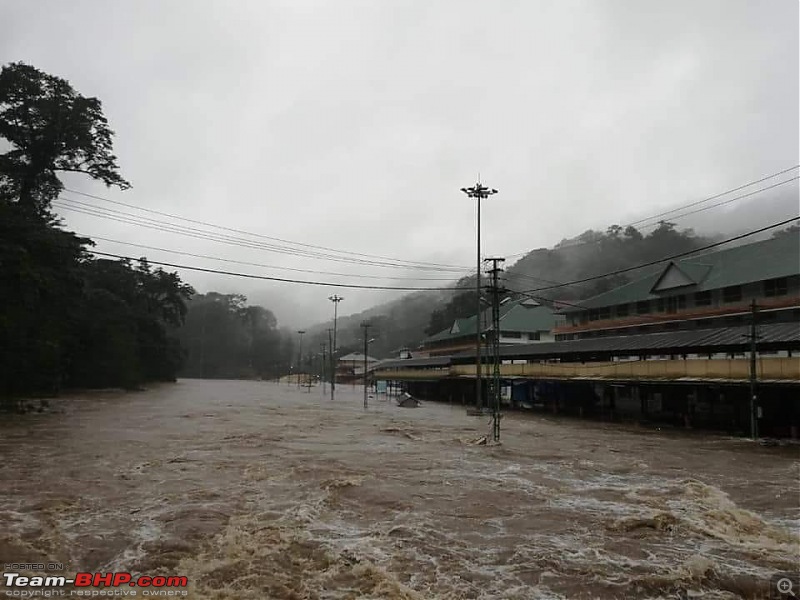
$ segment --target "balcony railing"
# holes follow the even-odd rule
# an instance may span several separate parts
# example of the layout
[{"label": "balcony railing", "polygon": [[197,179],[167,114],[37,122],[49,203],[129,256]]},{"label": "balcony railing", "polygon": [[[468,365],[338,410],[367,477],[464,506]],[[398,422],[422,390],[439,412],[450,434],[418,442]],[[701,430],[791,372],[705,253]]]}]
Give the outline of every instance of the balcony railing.
[{"label": "balcony railing", "polygon": [[[690,360],[656,360],[613,362],[505,364],[500,367],[500,377],[543,379],[581,379],[629,381],[646,380],[722,380],[743,381],[749,379],[751,362],[747,359],[694,359]],[[389,380],[410,380],[460,378],[475,378],[475,365],[455,365],[448,368],[380,370],[375,372],[375,378]],[[760,357],[757,362],[757,379],[800,383],[800,362],[797,358],[773,357]],[[490,377],[490,367],[485,365],[483,377]]]}]

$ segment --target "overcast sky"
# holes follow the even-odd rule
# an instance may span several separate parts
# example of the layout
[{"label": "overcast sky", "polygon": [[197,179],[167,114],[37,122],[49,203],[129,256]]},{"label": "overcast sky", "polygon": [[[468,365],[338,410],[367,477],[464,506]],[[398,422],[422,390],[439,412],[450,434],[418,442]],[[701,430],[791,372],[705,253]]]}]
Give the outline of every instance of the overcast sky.
[{"label": "overcast sky", "polygon": [[[687,203],[798,164],[798,4],[796,0],[740,1],[589,0],[304,2],[300,1],[119,1],[7,0],[0,4],[0,62],[22,61],[69,80],[82,95],[99,97],[116,136],[115,147],[122,173],[134,186],[124,193],[78,178],[69,178],[68,187],[134,205],[282,239],[367,254],[470,267],[475,264],[475,204],[458,190],[480,177],[500,193],[483,203],[484,254],[504,256],[555,243],[592,227],[599,228]],[[267,265],[374,276],[448,278],[453,273],[395,269],[305,258],[198,239],[61,210],[70,228],[90,236]],[[241,292],[273,309],[281,324],[305,325],[329,316],[331,289],[181,272],[200,291]],[[367,279],[238,265],[99,241],[98,250],[205,267],[303,279],[396,285],[437,285],[436,281]],[[341,290],[343,314],[361,310],[392,295],[386,292]],[[132,213],[128,208],[65,193],[71,199]]]}]

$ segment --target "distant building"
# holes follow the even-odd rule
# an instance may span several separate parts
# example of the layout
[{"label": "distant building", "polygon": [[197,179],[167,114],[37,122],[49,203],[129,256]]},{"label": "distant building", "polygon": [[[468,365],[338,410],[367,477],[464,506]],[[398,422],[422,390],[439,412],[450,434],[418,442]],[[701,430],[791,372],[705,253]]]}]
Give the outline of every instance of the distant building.
[{"label": "distant building", "polygon": [[690,257],[668,263],[627,284],[562,309],[567,322],[555,328],[556,340],[567,340],[606,336],[629,335],[662,331],[743,325],[749,322],[752,300],[758,305],[759,323],[800,322],[800,234],[788,233],[776,238]]},{"label": "distant building", "polygon": [[[364,371],[365,357],[364,353],[351,353],[342,357],[338,360],[335,373],[337,382],[349,383],[357,380],[363,378]],[[367,370],[371,371],[380,361],[374,357],[366,356]]]},{"label": "distant building", "polygon": [[[553,341],[553,330],[561,318],[554,310],[533,300],[507,300],[500,306],[500,345]],[[476,316],[456,319],[450,327],[424,340],[414,357],[430,357],[450,355],[475,348],[476,328]],[[491,311],[487,310],[481,316],[481,330],[487,343],[492,339]]]}]

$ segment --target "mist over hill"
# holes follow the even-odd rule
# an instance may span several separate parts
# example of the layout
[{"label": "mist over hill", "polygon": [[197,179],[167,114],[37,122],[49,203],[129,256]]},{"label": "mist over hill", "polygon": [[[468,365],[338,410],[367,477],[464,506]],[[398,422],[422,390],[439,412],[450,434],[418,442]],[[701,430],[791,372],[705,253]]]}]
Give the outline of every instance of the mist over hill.
[{"label": "mist over hill", "polygon": [[[633,228],[610,224],[603,229],[591,229],[573,237],[564,239],[553,247],[533,249],[514,262],[506,265],[506,287],[516,292],[549,288],[535,293],[545,302],[551,300],[575,301],[601,293],[641,275],[639,271],[599,279],[580,285],[550,288],[559,283],[594,276],[691,250],[796,216],[800,211],[796,182],[740,201],[705,209],[707,205],[671,212],[669,206],[646,216],[662,213],[665,223],[650,219]],[[414,347],[427,336],[450,325],[453,319],[471,314],[473,302],[455,298],[460,294],[475,295],[469,291],[444,291],[440,292],[417,292],[338,319],[338,345],[342,351],[363,351],[363,333],[359,324],[365,320],[371,323],[369,354],[380,358],[389,356],[402,347]],[[314,348],[328,340],[327,329],[333,326],[333,319],[308,327],[307,338]],[[776,229],[742,239],[737,244],[750,243],[773,236]],[[471,290],[476,281],[474,276],[461,279],[454,287]],[[643,220],[645,215],[632,215],[628,223]]]}]

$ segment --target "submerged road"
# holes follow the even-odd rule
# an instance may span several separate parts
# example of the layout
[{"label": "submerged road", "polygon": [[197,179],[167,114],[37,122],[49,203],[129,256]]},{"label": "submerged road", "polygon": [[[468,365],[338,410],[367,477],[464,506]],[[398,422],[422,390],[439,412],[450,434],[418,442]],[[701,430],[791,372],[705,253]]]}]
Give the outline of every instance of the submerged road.
[{"label": "submerged road", "polygon": [[98,392],[51,401],[53,412],[4,418],[0,430],[0,558],[4,563],[62,561],[69,572],[98,570],[188,576],[190,597],[207,599],[343,599],[350,598],[443,599],[628,598],[766,598],[771,574],[799,568],[800,555],[799,455],[796,448],[765,448],[744,440],[516,414],[503,419],[502,446],[475,446],[472,441],[489,432],[487,419],[466,416],[464,408],[427,402],[417,409],[400,408],[378,396],[365,412],[360,389],[340,385],[334,403],[316,389],[262,382],[185,380],[138,393]]}]

